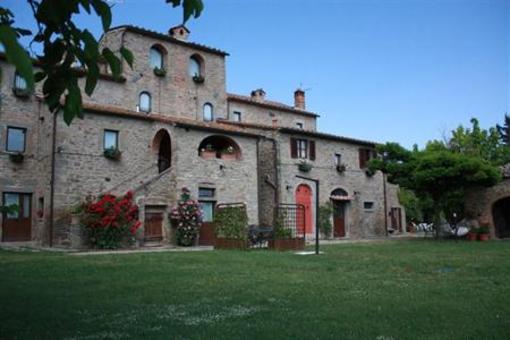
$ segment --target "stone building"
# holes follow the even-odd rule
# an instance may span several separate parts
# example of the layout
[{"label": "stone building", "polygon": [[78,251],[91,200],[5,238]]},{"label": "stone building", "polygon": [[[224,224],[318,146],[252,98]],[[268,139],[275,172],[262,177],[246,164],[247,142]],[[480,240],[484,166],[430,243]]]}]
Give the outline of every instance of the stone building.
[{"label": "stone building", "polygon": [[50,114],[41,99],[40,88],[27,93],[25,84],[5,58],[0,58],[2,72],[0,118],[0,190],[4,204],[18,203],[20,212],[2,218],[2,241],[28,241],[65,246],[70,244],[70,211],[86,196],[109,192],[119,194],[133,189],[140,212],[145,239],[172,243],[167,214],[178,199],[180,188],[187,187],[202,203],[206,222],[199,239],[203,244],[211,243],[214,206],[220,203],[242,202],[246,204],[250,224],[272,225],[275,206],[281,203],[303,205],[305,209],[305,230],[310,236],[314,234],[318,205],[331,201],[334,206],[334,237],[360,238],[387,235],[389,231],[404,232],[405,214],[398,201],[398,188],[388,183],[381,173],[367,174],[366,165],[372,154],[376,143],[322,133],[316,130],[318,115],[305,109],[305,91],[298,89],[294,94],[294,106],[268,100],[263,89],[254,90],[249,96],[226,93],[225,52],[188,41],[189,31],[183,26],[175,27],[163,34],[132,26],[121,26],[112,29],[101,38],[100,45],[117,52],[122,46],[131,50],[135,57],[133,68],[123,65],[122,79],[114,79],[105,65],[101,65],[102,74],[92,97],[84,96],[84,117],[67,126],[59,116]]}]

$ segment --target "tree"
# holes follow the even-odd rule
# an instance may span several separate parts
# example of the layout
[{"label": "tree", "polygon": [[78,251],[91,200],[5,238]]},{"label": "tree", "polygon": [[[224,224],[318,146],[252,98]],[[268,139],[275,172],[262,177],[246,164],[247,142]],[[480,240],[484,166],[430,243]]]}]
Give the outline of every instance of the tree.
[{"label": "tree", "polygon": [[[73,66],[77,62],[86,69],[86,80],[84,90],[87,95],[92,95],[99,77],[99,70],[98,63],[105,62],[109,65],[114,78],[120,77],[122,70],[122,59],[131,67],[134,59],[132,52],[122,47],[117,51],[113,51],[108,48],[100,50],[98,42],[88,29],[77,27],[73,17],[83,11],[89,14],[93,12],[101,19],[103,31],[106,32],[110,27],[112,20],[111,9],[106,0],[27,0],[38,28],[36,33],[15,26],[15,19],[13,13],[8,9],[0,7],[0,42],[4,47],[7,61],[15,66],[17,72],[26,80],[28,88],[33,89],[35,82],[43,82],[42,88],[45,101],[51,112],[56,113],[62,109],[65,122],[69,125],[75,117],[83,117],[81,89],[78,85],[78,80],[81,75],[80,70]],[[183,24],[192,16],[196,18],[200,15],[203,9],[202,0],[164,0],[174,7],[183,6]],[[40,70],[35,74],[32,66],[33,62],[28,53],[21,45],[18,39],[23,36],[33,36],[31,44],[41,44],[43,48],[43,54],[37,59]],[[64,105],[60,102],[64,95]]]},{"label": "tree", "polygon": [[331,202],[327,202],[322,205],[320,205],[319,210],[319,229],[322,234],[324,238],[329,239],[331,235],[332,228],[331,217],[333,213],[333,206]]},{"label": "tree", "polygon": [[454,198],[469,188],[479,186],[490,186],[495,184],[501,179],[500,169],[483,158],[454,152],[437,143],[431,143],[423,150],[416,149],[409,151],[395,143],[389,143],[377,147],[378,152],[383,156],[378,159],[371,161],[369,166],[374,170],[380,170],[387,174],[389,181],[413,191],[419,197],[430,198],[432,202],[433,220],[436,226],[440,224],[441,213],[456,204]]},{"label": "tree", "polygon": [[510,116],[507,115],[509,114],[505,114],[503,127],[498,124],[497,123],[496,127],[500,135],[500,138],[502,142],[503,143],[507,146],[510,147]]}]

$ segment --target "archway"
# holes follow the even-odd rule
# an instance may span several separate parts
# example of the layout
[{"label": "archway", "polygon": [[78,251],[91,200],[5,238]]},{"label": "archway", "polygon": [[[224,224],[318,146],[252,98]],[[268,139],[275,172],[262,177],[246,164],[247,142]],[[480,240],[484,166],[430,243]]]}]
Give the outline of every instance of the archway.
[{"label": "archway", "polygon": [[348,193],[343,189],[339,188],[331,191],[330,197],[333,207],[333,234],[335,238],[344,237],[346,236],[346,209],[347,204],[350,200]]},{"label": "archway", "polygon": [[159,173],[160,173],[171,167],[171,141],[169,133],[165,130],[161,128],[156,134],[153,141],[152,148],[154,152],[158,154],[158,169]]},{"label": "archway", "polygon": [[295,198],[296,204],[304,205],[305,211],[305,225],[304,229],[306,234],[310,234],[313,232],[312,217],[312,189],[306,184],[300,184],[296,189]]},{"label": "archway", "polygon": [[510,197],[506,197],[495,202],[493,206],[492,212],[494,221],[495,233],[498,238],[510,238]]},{"label": "archway", "polygon": [[241,158],[241,150],[238,144],[232,139],[228,137],[224,136],[217,135],[213,135],[206,138],[199,144],[198,152],[201,157],[205,159],[220,158],[226,160],[237,160]]}]

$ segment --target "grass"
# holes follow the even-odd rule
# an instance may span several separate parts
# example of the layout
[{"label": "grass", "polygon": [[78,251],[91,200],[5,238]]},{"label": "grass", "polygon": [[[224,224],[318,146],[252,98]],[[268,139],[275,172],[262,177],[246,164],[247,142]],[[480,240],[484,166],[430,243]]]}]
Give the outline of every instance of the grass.
[{"label": "grass", "polygon": [[323,246],[324,256],[307,256],[261,251],[244,252],[228,251],[118,255],[75,257],[61,254],[0,251],[0,338],[57,339],[109,339],[132,338],[191,339],[292,338],[377,339],[510,339],[510,242],[443,242],[416,240],[329,246]]}]

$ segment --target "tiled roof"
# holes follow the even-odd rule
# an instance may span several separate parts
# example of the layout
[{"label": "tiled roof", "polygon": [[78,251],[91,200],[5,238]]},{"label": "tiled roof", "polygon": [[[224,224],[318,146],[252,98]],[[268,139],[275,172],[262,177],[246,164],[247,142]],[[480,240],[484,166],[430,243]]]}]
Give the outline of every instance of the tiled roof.
[{"label": "tiled roof", "polygon": [[142,35],[149,36],[154,38],[189,47],[207,52],[224,56],[230,55],[226,52],[221,50],[196,43],[180,40],[170,36],[170,35],[146,29],[141,27],[130,25],[122,25],[115,27],[111,28],[110,31],[120,29],[125,29],[131,32],[137,33]]},{"label": "tiled roof", "polygon": [[315,113],[309,111],[298,109],[292,106],[287,105],[279,102],[267,100],[262,101],[258,101],[254,100],[249,96],[239,95],[240,94],[227,93],[227,99],[232,101],[236,101],[255,105],[272,109],[287,111],[292,113],[296,113],[315,117],[319,117],[319,115]]}]

